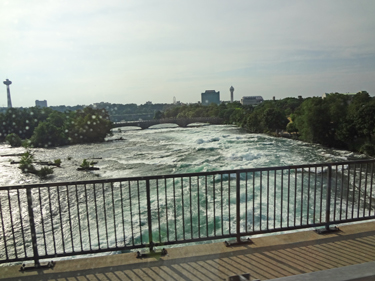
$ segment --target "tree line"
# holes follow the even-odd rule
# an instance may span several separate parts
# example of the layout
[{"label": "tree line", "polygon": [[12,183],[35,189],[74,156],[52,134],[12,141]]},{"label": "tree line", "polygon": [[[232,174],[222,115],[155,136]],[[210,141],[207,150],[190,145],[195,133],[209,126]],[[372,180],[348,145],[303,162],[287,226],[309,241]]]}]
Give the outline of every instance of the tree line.
[{"label": "tree line", "polygon": [[375,135],[375,98],[370,96],[367,92],[363,91],[353,95],[331,93],[325,98],[318,97],[306,98],[287,98],[279,100],[268,100],[255,107],[248,105],[242,105],[238,102],[230,103],[212,104],[208,106],[197,104],[175,106],[163,112],[155,112],[155,118],[213,117],[222,117],[227,124],[235,124],[252,133],[273,133],[283,131],[289,132],[294,138],[309,142],[351,151],[364,153],[375,157],[375,146],[373,142]]},{"label": "tree line", "polygon": [[257,106],[243,105],[238,102],[215,104],[204,106],[200,104],[178,105],[158,105],[146,104],[138,107],[132,104],[124,105],[102,103],[72,111],[68,110],[63,112],[48,108],[33,107],[29,108],[10,108],[0,114],[0,141],[10,140],[19,143],[23,140],[27,140],[28,144],[35,147],[50,147],[70,144],[96,142],[102,142],[111,129],[110,114],[107,109],[116,113],[143,112],[150,111],[155,112],[154,118],[220,117],[224,119],[226,124],[235,124],[252,133],[273,133],[283,131],[289,132],[294,138],[331,147],[365,153],[369,155],[375,156],[375,146],[373,142],[375,134],[375,98],[370,96],[367,92],[363,91],[353,95],[334,93],[330,94],[324,99],[319,97],[305,98],[287,98],[279,100],[268,100]]},{"label": "tree line", "polygon": [[[108,112],[110,120],[114,122],[127,121],[135,121],[141,119],[145,120],[152,119],[156,111],[163,111],[168,108],[171,104],[153,104],[150,102],[144,104],[138,105],[133,103],[127,104],[110,103],[104,102],[96,103],[87,106],[90,107],[100,109],[104,109]],[[82,110],[86,107],[82,105],[72,106],[61,106],[50,106],[49,108],[53,109],[60,112]]]},{"label": "tree line", "polygon": [[59,112],[50,108],[33,107],[29,108],[8,108],[5,113],[0,113],[0,141],[7,141],[13,146],[19,146],[23,145],[33,147],[52,147],[70,144],[88,143],[104,141],[105,136],[110,133],[111,125],[107,111],[104,109],[96,109],[91,107],[87,107],[74,111]]}]

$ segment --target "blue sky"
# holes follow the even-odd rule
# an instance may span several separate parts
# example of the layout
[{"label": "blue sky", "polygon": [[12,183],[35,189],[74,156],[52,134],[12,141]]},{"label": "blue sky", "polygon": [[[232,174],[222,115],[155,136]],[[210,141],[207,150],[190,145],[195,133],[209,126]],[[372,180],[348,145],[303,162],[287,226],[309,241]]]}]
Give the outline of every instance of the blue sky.
[{"label": "blue sky", "polygon": [[[375,0],[339,1],[270,0],[198,1],[160,0],[156,1],[90,0],[63,1],[59,0],[0,0],[0,77],[2,81],[8,78],[12,81],[11,90],[13,107],[32,107],[36,100],[47,100],[49,105],[65,105],[90,104],[104,101],[114,103],[171,103],[174,97],[182,102],[197,102],[205,89],[214,89],[221,92],[221,100],[230,100],[229,88],[232,84],[235,89],[234,96],[236,100],[247,95],[262,95],[265,99],[304,96],[320,96],[325,92],[355,92],[366,89],[373,96],[375,92]],[[0,106],[6,106],[6,88],[3,84],[0,102]]]}]

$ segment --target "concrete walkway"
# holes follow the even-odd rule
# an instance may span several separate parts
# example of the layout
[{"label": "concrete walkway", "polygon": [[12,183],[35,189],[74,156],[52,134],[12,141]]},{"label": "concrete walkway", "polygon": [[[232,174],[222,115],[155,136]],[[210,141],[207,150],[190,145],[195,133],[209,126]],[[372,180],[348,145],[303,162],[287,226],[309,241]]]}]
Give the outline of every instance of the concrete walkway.
[{"label": "concrete walkway", "polygon": [[[229,276],[247,273],[251,273],[251,280],[256,279],[265,280],[297,275],[292,280],[321,280],[317,275],[315,279],[311,276],[311,272],[319,272],[324,276],[330,273],[350,271],[346,266],[364,264],[358,273],[367,272],[363,279],[357,279],[361,276],[350,277],[341,280],[375,280],[375,274],[370,278],[374,263],[368,263],[375,261],[375,222],[362,223],[340,226],[340,232],[322,235],[317,234],[311,230],[301,232],[253,238],[253,244],[229,247],[225,247],[224,243],[218,243],[190,246],[168,249],[168,255],[163,257],[137,259],[135,253],[130,253],[90,258],[61,261],[57,262],[54,268],[34,270],[22,272],[19,266],[0,267],[0,280],[43,280],[66,281],[149,280],[198,280],[205,281],[228,280]],[[328,271],[336,268],[340,268],[335,271]]]}]

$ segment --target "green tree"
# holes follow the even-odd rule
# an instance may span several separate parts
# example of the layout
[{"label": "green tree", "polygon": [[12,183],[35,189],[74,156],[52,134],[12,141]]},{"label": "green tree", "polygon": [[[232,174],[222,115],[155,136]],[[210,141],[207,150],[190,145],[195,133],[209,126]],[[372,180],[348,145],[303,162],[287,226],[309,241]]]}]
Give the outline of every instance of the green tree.
[{"label": "green tree", "polygon": [[156,111],[154,115],[154,119],[161,119],[165,116],[164,115],[161,111],[157,110],[159,111]]},{"label": "green tree", "polygon": [[43,122],[40,122],[37,128],[35,128],[34,133],[30,140],[33,147],[52,147],[67,144],[67,139],[64,133],[63,128],[55,126],[51,122],[47,121]]},{"label": "green tree", "polygon": [[254,112],[247,116],[245,128],[250,132],[253,133],[259,133],[263,132],[263,128],[261,126],[261,117],[259,113],[255,111]]},{"label": "green tree", "polygon": [[298,130],[294,122],[289,122],[286,127],[287,132],[292,133],[297,133],[298,131]]},{"label": "green tree", "polygon": [[375,134],[375,102],[372,103],[367,105],[366,105],[359,109],[355,116],[354,123],[359,134],[363,136],[367,139],[368,142],[372,142],[373,138]]},{"label": "green tree", "polygon": [[22,141],[20,137],[17,134],[13,133],[12,133],[7,135],[6,140],[12,147],[20,147],[22,145]]},{"label": "green tree", "polygon": [[47,108],[32,107],[27,109],[19,108],[11,108],[7,109],[5,113],[0,113],[0,140],[4,141],[7,135],[14,133],[18,135],[22,139],[26,139],[31,137],[35,128],[38,126],[39,122],[45,121],[48,116],[52,111],[51,109]]},{"label": "green tree", "polygon": [[47,123],[48,122],[53,125],[57,127],[64,127],[66,119],[66,114],[56,111],[52,111],[54,112],[50,113],[47,119]]},{"label": "green tree", "polygon": [[305,100],[302,104],[297,115],[295,122],[300,135],[302,140],[309,142],[315,143],[326,144],[329,139],[332,135],[330,128],[330,123],[329,112],[325,106],[324,101],[320,98],[311,98]]},{"label": "green tree", "polygon": [[87,107],[82,111],[77,111],[71,114],[67,120],[69,124],[67,127],[67,133],[71,144],[79,143],[102,142],[105,138],[110,132],[112,125],[107,112],[103,109],[95,109]]},{"label": "green tree", "polygon": [[363,92],[359,92],[351,98],[350,103],[348,109],[348,114],[351,116],[355,116],[358,110],[369,103],[372,99],[369,94],[365,91],[361,91]]},{"label": "green tree", "polygon": [[261,120],[264,129],[268,131],[274,132],[277,130],[285,130],[288,123],[289,122],[284,113],[282,110],[275,108],[268,108],[263,112],[262,117],[262,122]]}]

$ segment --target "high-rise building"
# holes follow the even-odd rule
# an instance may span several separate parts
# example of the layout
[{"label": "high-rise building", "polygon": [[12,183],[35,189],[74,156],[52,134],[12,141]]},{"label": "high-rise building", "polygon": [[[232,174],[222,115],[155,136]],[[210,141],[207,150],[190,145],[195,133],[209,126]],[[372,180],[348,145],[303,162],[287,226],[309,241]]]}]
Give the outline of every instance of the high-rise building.
[{"label": "high-rise building", "polygon": [[201,93],[201,99],[202,105],[210,105],[211,103],[220,104],[220,91],[216,92],[215,90],[207,90],[203,93]]},{"label": "high-rise building", "polygon": [[40,100],[42,101],[36,100],[35,102],[35,106],[42,107],[47,107],[47,101],[45,100]]}]

